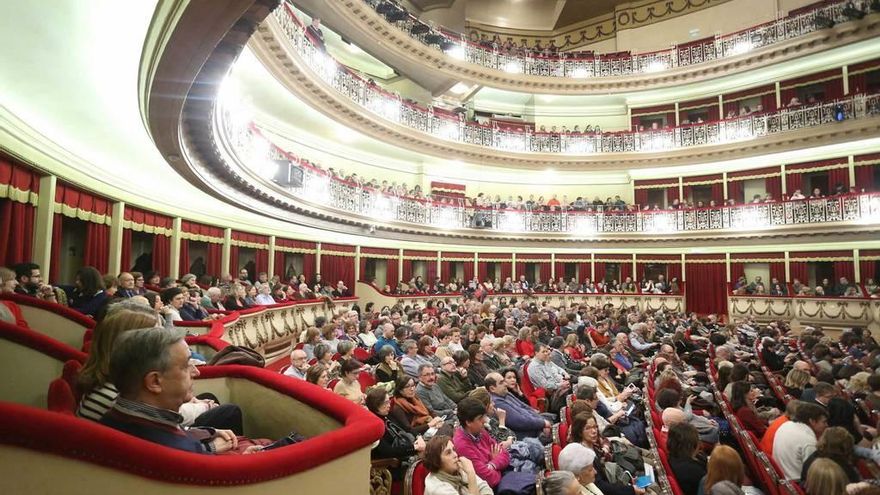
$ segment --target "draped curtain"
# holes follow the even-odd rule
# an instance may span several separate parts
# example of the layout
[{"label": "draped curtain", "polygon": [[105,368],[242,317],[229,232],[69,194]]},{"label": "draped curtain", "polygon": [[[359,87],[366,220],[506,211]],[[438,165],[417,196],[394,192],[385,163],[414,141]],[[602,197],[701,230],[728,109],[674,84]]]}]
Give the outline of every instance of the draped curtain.
[{"label": "draped curtain", "polygon": [[789,283],[786,279],[785,272],[785,264],[784,260],[781,260],[777,262],[770,262],[769,267],[770,277],[778,280],[783,283]]},{"label": "draped curtain", "polygon": [[488,262],[482,261],[478,261],[477,265],[478,273],[478,279],[481,281],[485,281],[488,277]]},{"label": "draped curtain", "polygon": [[666,188],[667,206],[672,205],[675,199],[679,199],[679,189],[677,185],[676,186],[668,187]]},{"label": "draped curtain", "polygon": [[686,291],[686,306],[688,311],[703,314],[727,314],[727,292],[725,263],[719,258],[691,260],[686,263],[686,280],[691,281],[698,281],[700,289]]},{"label": "draped curtain", "polygon": [[807,262],[803,261],[797,261],[791,260],[789,263],[790,278],[789,282],[794,282],[795,278],[796,279],[805,285],[809,283],[808,268]]},{"label": "draped curtain", "polygon": [[[830,70],[788,80],[781,83],[781,101],[784,106],[788,104],[792,98],[798,96],[799,89],[806,86],[811,86],[815,84],[821,84],[823,89],[823,95],[822,100],[826,102],[843,97],[842,73],[839,68]],[[807,103],[800,96],[801,103]]]},{"label": "draped curtain", "polygon": [[848,167],[837,168],[828,170],[828,188],[825,193],[830,193],[834,191],[838,184],[842,185],[847,191],[850,186],[849,179],[849,171]]},{"label": "draped curtain", "polygon": [[565,265],[568,263],[561,261],[556,261],[555,266],[555,279],[558,280],[561,276],[564,280],[565,276]]},{"label": "draped curtain", "polygon": [[[152,269],[161,273],[165,273],[170,267],[170,252],[168,254],[168,259],[158,259],[162,256],[160,252],[163,248],[162,243],[159,242],[158,236],[155,236],[153,242],[153,248]],[[180,239],[180,247],[178,268],[178,272],[181,276],[190,272],[191,263],[189,251],[190,251],[190,240],[186,239]],[[206,259],[206,270],[210,271]],[[170,238],[168,245],[170,250]]]},{"label": "draped curtain", "polygon": [[628,277],[632,277],[632,261],[621,261],[619,265],[619,277],[618,282],[623,282]]},{"label": "draped curtain", "polygon": [[107,273],[109,261],[109,235],[110,227],[105,224],[100,224],[87,221],[83,262],[84,266],[93,266],[103,274]]},{"label": "draped curtain", "polygon": [[446,282],[450,281],[454,275],[452,272],[452,262],[447,260],[441,260],[441,272],[440,276],[443,281]]},{"label": "draped curtain", "polygon": [[32,205],[15,201],[10,199],[2,199],[0,203],[0,266],[10,266],[31,260],[33,248],[34,225],[35,209]]},{"label": "draped curtain", "polygon": [[474,278],[474,264],[472,260],[467,260],[463,262],[464,270],[464,274],[465,282]]},{"label": "draped curtain", "polygon": [[265,249],[255,249],[255,267],[258,274],[265,271],[268,275],[268,259],[269,251]]},{"label": "draped curtain", "polygon": [[800,190],[804,196],[809,196],[809,191],[803,191],[803,178],[802,174],[796,171],[790,171],[786,170],[785,177],[786,183],[786,187],[787,195],[790,197],[796,190]]},{"label": "draped curtain", "polygon": [[648,189],[634,189],[634,196],[635,202],[642,210],[648,203]]},{"label": "draped curtain", "polygon": [[859,269],[860,267],[860,283],[866,283],[868,279],[872,279],[876,281],[878,276],[877,269],[877,259],[880,254],[880,250],[862,250],[860,253]]},{"label": "draped curtain", "polygon": [[579,282],[583,283],[586,278],[591,277],[591,262],[579,262],[577,267]]},{"label": "draped curtain", "polygon": [[[153,235],[152,268],[154,270],[164,274],[171,267],[171,241],[170,237],[163,235]],[[181,248],[181,254],[186,254],[188,259],[188,250],[184,253],[183,248]],[[181,242],[181,246],[185,243]]]},{"label": "draped curtain", "polygon": [[396,288],[397,283],[400,281],[399,272],[398,262],[398,258],[394,257],[396,258],[387,259],[386,268],[386,282],[392,289]]},{"label": "draped curtain", "polygon": [[233,278],[237,278],[240,269],[239,262],[239,246],[231,245],[230,248],[229,263],[228,270]]},{"label": "draped curtain", "polygon": [[508,277],[512,277],[512,261],[504,261],[499,262],[500,272],[500,276],[498,277],[503,283]]},{"label": "draped curtain", "polygon": [[[286,268],[285,261],[287,252],[283,251],[280,251],[276,249],[274,256],[274,273],[269,275],[271,276],[278,275],[282,280],[286,280]],[[363,267],[361,269],[361,275],[365,271]],[[362,262],[366,260],[363,258]]]},{"label": "draped curtain", "polygon": [[724,185],[723,182],[718,182],[711,184],[711,195],[713,200],[719,205],[723,202],[724,197],[723,190]]},{"label": "draped curtain", "polygon": [[[777,200],[781,200],[782,198],[781,177],[779,175],[765,178],[765,190],[773,199]],[[794,191],[789,189],[789,194]]]},{"label": "draped curtain", "polygon": [[322,248],[320,272],[324,283],[334,285],[340,280],[353,291],[355,286],[354,273],[355,258],[353,246],[326,244],[322,244]]},{"label": "draped curtain", "polygon": [[401,279],[408,283],[414,277],[412,263],[413,265],[413,260],[409,259],[403,259],[403,264],[402,262],[403,267]]},{"label": "draped curtain", "polygon": [[[738,116],[743,106],[743,101],[757,97],[759,97],[762,108],[762,113],[776,110],[775,85],[768,85],[723,95],[723,102],[725,115],[732,111]],[[757,107],[755,105],[749,110],[755,111]]]},{"label": "draped curtain", "polygon": [[207,274],[218,279],[222,274],[222,244],[214,243],[207,243],[207,257],[206,255]]},{"label": "draped curtain", "polygon": [[54,214],[53,227],[51,242],[49,281],[47,282],[54,284],[60,281],[61,246],[62,242],[62,225],[63,219],[62,214]]},{"label": "draped curtain", "polygon": [[728,195],[726,199],[733,199],[737,203],[744,203],[744,196],[743,181],[739,180],[729,180],[727,184]]},{"label": "draped curtain", "polygon": [[[848,281],[853,282],[855,279],[854,263],[851,259],[846,261],[834,261],[833,266],[835,281],[842,277],[846,277]],[[864,279],[864,276],[861,277]]]},{"label": "draped curtain", "polygon": [[122,235],[121,256],[120,266],[123,271],[127,271],[132,269],[131,254],[131,250],[132,234],[130,229],[123,229]]},{"label": "draped curtain", "polygon": [[602,281],[605,279],[606,271],[606,264],[603,262],[595,262],[595,278],[594,282],[598,281]]},{"label": "draped curtain", "polygon": [[672,281],[670,280],[677,279],[680,283],[682,280],[682,269],[680,261],[674,261],[666,264],[667,280]]},{"label": "draped curtain", "polygon": [[874,190],[873,186],[875,182],[876,172],[878,165],[864,165],[862,166],[856,166],[855,169],[856,186],[860,189],[864,189],[865,191],[870,192]]}]

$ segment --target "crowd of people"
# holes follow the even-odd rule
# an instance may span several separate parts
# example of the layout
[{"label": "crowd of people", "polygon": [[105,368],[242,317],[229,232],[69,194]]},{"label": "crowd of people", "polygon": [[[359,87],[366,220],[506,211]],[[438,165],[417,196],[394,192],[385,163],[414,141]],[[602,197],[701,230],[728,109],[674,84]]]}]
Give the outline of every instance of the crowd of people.
[{"label": "crowd of people", "polygon": [[562,277],[544,282],[539,278],[529,281],[524,274],[517,278],[507,277],[503,280],[488,278],[481,282],[478,277],[465,281],[459,278],[453,278],[444,283],[440,277],[435,277],[432,282],[426,283],[420,275],[412,277],[409,281],[401,280],[394,286],[388,284],[380,288],[374,279],[369,282],[378,290],[390,295],[412,295],[459,294],[477,299],[481,301],[487,296],[495,294],[522,294],[531,295],[537,293],[591,294],[681,294],[681,285],[676,276],[667,282],[665,275],[660,274],[655,281],[644,276],[639,284],[629,276],[621,281],[614,279],[592,281],[591,277],[586,277],[582,283],[574,276],[567,281]]},{"label": "crowd of people", "polygon": [[[722,317],[579,303],[559,307],[529,299],[528,294],[504,296],[488,293],[481,300],[466,291],[436,304],[376,308],[371,302],[316,321],[299,336],[283,374],[311,383],[365,407],[385,424],[385,433],[372,450],[373,458],[403,461],[391,473],[400,480],[410,463],[420,460],[428,473],[425,484],[428,495],[510,493],[532,493],[537,475],[552,470],[540,481],[546,495],[659,493],[657,471],[664,470],[686,494],[739,494],[770,493],[748,469],[732,423],[752,433],[785,479],[798,482],[808,495],[877,494],[876,480],[862,479],[880,459],[875,427],[880,406],[880,348],[871,333],[861,328],[847,329],[834,338],[820,329],[807,327],[796,337],[785,320],[760,324],[749,318],[724,324]],[[224,290],[214,286],[196,296],[194,275],[172,282],[124,272],[107,285],[94,268],[81,270],[71,293],[43,284],[37,266],[23,263],[14,270],[1,269],[2,290],[68,304],[97,319],[89,357],[78,381],[83,395],[77,411],[80,416],[169,447],[205,454],[253,454],[302,440],[295,431],[281,439],[252,439],[242,436],[243,410],[209,395],[192,396],[192,384],[204,359],[186,345],[182,331],[166,323],[198,309],[197,319],[215,317],[208,309],[239,308],[273,294],[272,281],[260,274],[254,284],[244,284],[245,271]],[[3,301],[0,317],[24,325],[14,303]],[[152,296],[174,308],[170,313],[161,311],[146,288],[156,282],[162,290]],[[757,279],[743,286],[754,294],[762,284]],[[555,455],[545,458],[546,447],[556,444]]]},{"label": "crowd of people", "polygon": [[880,298],[880,287],[873,278],[866,278],[863,286],[849,281],[847,277],[840,277],[835,284],[827,277],[819,279],[815,287],[811,287],[797,278],[793,278],[791,285],[772,276],[769,284],[765,284],[761,276],[756,276],[750,282],[745,275],[741,275],[732,285],[732,295],[809,296],[807,297]]}]

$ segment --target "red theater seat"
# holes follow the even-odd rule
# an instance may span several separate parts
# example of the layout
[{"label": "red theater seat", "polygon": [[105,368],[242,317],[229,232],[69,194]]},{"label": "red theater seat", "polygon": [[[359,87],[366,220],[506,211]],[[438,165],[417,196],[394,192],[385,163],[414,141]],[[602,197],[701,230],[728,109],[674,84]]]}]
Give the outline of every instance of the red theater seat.
[{"label": "red theater seat", "polygon": [[407,472],[404,482],[404,487],[403,489],[404,495],[424,495],[425,491],[425,480],[429,472],[425,467],[421,460],[416,460],[410,467]]},{"label": "red theater seat", "polygon": [[47,400],[47,406],[48,410],[74,416],[76,411],[77,403],[72,390],[67,381],[62,378],[58,378],[51,382],[48,389]]}]

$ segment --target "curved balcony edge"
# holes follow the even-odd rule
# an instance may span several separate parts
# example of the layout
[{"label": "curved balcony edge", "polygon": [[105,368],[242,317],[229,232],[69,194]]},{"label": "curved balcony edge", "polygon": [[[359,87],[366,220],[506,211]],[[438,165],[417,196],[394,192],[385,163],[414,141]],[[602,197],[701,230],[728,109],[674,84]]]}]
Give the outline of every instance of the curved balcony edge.
[{"label": "curved balcony edge", "polygon": [[[297,0],[297,4],[320,17],[336,19],[345,23],[344,36],[363,46],[375,46],[364,41],[379,38],[382,51],[393,55],[390,65],[404,63],[417,64],[451,77],[499,89],[556,94],[578,94],[641,90],[648,88],[669,87],[686,83],[702,81],[753,69],[761,65],[789,60],[873,37],[880,28],[880,15],[869,14],[859,21],[841,23],[829,29],[818,29],[799,36],[787,37],[782,41],[751,50],[731,46],[729,55],[709,61],[682,66],[669,66],[680,57],[677,50],[669,50],[668,56],[660,56],[664,51],[631,56],[645,59],[644,63],[634,61],[635,65],[644,65],[644,72],[637,75],[615,76],[613,70],[599,71],[599,77],[583,78],[527,75],[513,72],[525,71],[528,64],[520,62],[518,71],[502,70],[459,59],[425,43],[389,22],[362,0],[343,0],[336,2],[325,2],[318,0]],[[746,37],[749,30],[720,37]],[[664,64],[662,71],[650,66],[653,59],[655,64]]]},{"label": "curved balcony edge", "polygon": [[764,322],[782,319],[790,320],[793,326],[812,326],[819,325],[836,329],[856,327],[863,327],[871,331],[880,331],[880,299],[872,298],[822,298],[797,296],[744,295],[746,296],[728,295],[728,314],[731,319],[738,318],[751,317]]}]

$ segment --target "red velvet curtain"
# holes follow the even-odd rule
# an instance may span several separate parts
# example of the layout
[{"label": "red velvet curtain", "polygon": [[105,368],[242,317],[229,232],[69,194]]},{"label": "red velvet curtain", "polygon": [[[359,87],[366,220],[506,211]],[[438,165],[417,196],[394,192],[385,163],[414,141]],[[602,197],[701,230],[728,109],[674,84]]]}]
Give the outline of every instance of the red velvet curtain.
[{"label": "red velvet curtain", "polygon": [[221,277],[223,271],[222,266],[222,244],[209,242],[207,245],[207,254],[206,258],[207,274],[217,278]]},{"label": "red velvet curtain", "polygon": [[256,249],[254,263],[255,261],[255,268],[258,274],[265,271],[268,275],[268,261],[269,251],[265,249]]},{"label": "red velvet curtain", "polygon": [[472,260],[466,260],[463,262],[464,270],[464,274],[465,282],[469,281],[469,280],[473,279],[474,275],[474,264]]},{"label": "red velvet curtain", "polygon": [[321,260],[321,268],[322,280],[327,284],[336,285],[337,281],[343,281],[347,287],[353,291],[355,285],[354,274],[354,256],[343,256],[329,255],[322,253]]},{"label": "red velvet curtain", "polygon": [[730,266],[730,283],[735,284],[739,278],[745,275],[744,268],[744,263],[731,261]]},{"label": "red velvet curtain", "polygon": [[[781,176],[774,176],[765,178],[765,191],[774,199],[778,201],[783,199],[782,197],[781,180]],[[789,189],[788,191],[789,195],[794,191]]]},{"label": "red velvet curtain", "polygon": [[841,277],[846,277],[848,281],[853,282],[855,278],[854,264],[852,260],[846,261],[834,261],[833,264],[834,275],[835,281]]},{"label": "red velvet curtain", "polygon": [[802,174],[796,171],[789,171],[787,170],[785,175],[786,181],[787,196],[791,196],[796,190],[800,190],[805,196],[809,196],[809,191],[803,191],[803,178]]},{"label": "red velvet curtain", "polygon": [[229,264],[228,269],[233,278],[238,278],[238,274],[241,267],[239,265],[239,247],[235,245],[231,245],[230,248]]},{"label": "red velvet curtain", "polygon": [[809,280],[807,262],[799,261],[794,261],[790,260],[789,263],[790,280],[787,282],[791,283],[796,279],[805,285],[809,283]]},{"label": "red velvet curtain", "polygon": [[545,283],[551,279],[552,273],[552,266],[550,262],[543,262],[538,265],[541,267],[539,268],[541,281]]},{"label": "red velvet curtain", "polygon": [[686,265],[686,279],[699,286],[699,290],[686,290],[686,307],[688,312],[695,312],[701,314],[727,314],[727,296],[726,269],[724,263],[714,262],[702,263],[689,261]]},{"label": "red velvet curtain", "polygon": [[[286,252],[276,250],[274,254],[274,272],[271,276],[277,275],[283,280],[285,279],[286,271],[286,267],[285,262]],[[361,272],[363,275],[364,269],[362,266]],[[363,258],[362,262],[366,260]]]},{"label": "red velvet curtain", "polygon": [[644,206],[648,204],[648,189],[634,189],[634,195],[635,203],[639,206],[641,210]]},{"label": "red velvet curtain", "polygon": [[530,276],[532,275],[528,275],[525,273],[526,269],[526,262],[521,261],[517,261],[516,264],[516,280],[517,278],[518,280],[521,275],[527,275],[526,278],[527,280],[533,277]]},{"label": "red velvet curtain", "polygon": [[33,246],[35,208],[29,204],[23,203],[8,199],[0,200],[0,266],[11,266],[18,263],[31,261]]},{"label": "red velvet curtain", "polygon": [[603,281],[605,280],[606,270],[606,262],[595,262],[595,278],[594,282]]},{"label": "red velvet curtain", "polygon": [[[165,275],[171,267],[171,238],[167,236],[158,234],[153,236],[152,266],[153,270]],[[181,260],[185,254],[188,260],[188,242],[181,240]],[[181,275],[186,274],[189,270],[189,266],[187,265],[186,271],[181,271]],[[187,244],[186,250],[184,250],[184,244]]]},{"label": "red velvet curtain", "polygon": [[783,260],[778,262],[770,262],[769,267],[770,277],[778,279],[781,283],[787,283],[785,272],[785,264]]},{"label": "red velvet curtain", "polygon": [[[189,252],[190,243],[190,239],[181,239],[180,244],[180,250],[178,268],[179,275],[181,276],[189,273],[191,264]],[[153,258],[153,270],[163,273],[170,267],[170,261],[164,265],[159,264],[157,257],[158,250],[157,247],[157,236],[154,237]]]},{"label": "red velvet curtain", "polygon": [[679,190],[678,186],[666,187],[667,205],[671,206],[674,200],[679,199]]},{"label": "red velvet curtain", "polygon": [[500,275],[499,279],[503,282],[509,277],[512,277],[512,261],[503,261],[499,263],[500,269]]},{"label": "red velvet curtain", "polygon": [[622,282],[628,277],[632,277],[632,261],[621,261],[619,265],[619,278],[618,282]]},{"label": "red velvet curtain", "polygon": [[712,198],[718,206],[723,202],[724,196],[723,189],[724,185],[723,182],[719,182],[711,184],[711,192]]},{"label": "red velvet curtain", "polygon": [[860,260],[860,282],[865,283],[869,278],[875,280],[876,282],[878,274],[876,269],[877,261],[873,260]]},{"label": "red velvet curtain", "polygon": [[447,282],[453,278],[452,267],[452,261],[442,260],[441,263],[441,272],[440,276],[444,283]]},{"label": "red velvet curtain", "polygon": [[131,260],[131,248],[132,234],[130,229],[123,229],[122,238],[121,255],[121,259],[120,263],[122,271],[126,271],[130,270],[132,265]]},{"label": "red velvet curtain", "polygon": [[54,214],[53,227],[51,243],[50,265],[49,278],[49,283],[55,284],[60,282],[60,274],[62,235],[62,226],[63,218],[61,214]]},{"label": "red velvet curtain", "polygon": [[728,192],[727,199],[733,199],[737,203],[744,203],[744,196],[743,181],[737,180],[729,180],[727,184],[727,188]]},{"label": "red velvet curtain", "polygon": [[670,282],[674,277],[680,282],[682,281],[682,277],[681,262],[670,262],[666,264],[667,278]]},{"label": "red velvet curtain", "polygon": [[398,261],[397,257],[392,259],[387,259],[386,270],[386,284],[390,285],[392,289],[396,288],[396,285],[400,280],[398,272],[399,272]]},{"label": "red velvet curtain", "polygon": [[557,261],[555,264],[555,273],[554,277],[557,281],[560,277],[564,278],[565,276],[565,267],[566,263],[565,262]]},{"label": "red velvet curtain", "polygon": [[403,259],[403,269],[401,279],[408,283],[414,277],[413,270],[413,260],[407,259]]},{"label": "red velvet curtain", "polygon": [[855,171],[856,185],[859,190],[863,189],[868,192],[873,191],[874,187],[873,187],[875,179],[876,171],[878,167],[877,165],[864,165],[855,167]]},{"label": "red velvet curtain", "polygon": [[110,227],[105,224],[100,224],[93,222],[87,222],[83,262],[85,266],[94,266],[101,274],[106,274],[108,270],[109,256],[109,235]]},{"label": "red velvet curtain", "polygon": [[828,170],[828,190],[825,191],[826,194],[832,193],[836,188],[838,184],[842,185],[847,191],[850,185],[849,180],[849,167],[842,167]]},{"label": "red velvet curtain", "polygon": [[477,265],[478,273],[478,279],[481,281],[485,281],[488,276],[488,262],[482,261],[478,261]]},{"label": "red velvet curtain", "polygon": [[577,270],[579,282],[583,283],[586,277],[591,277],[591,262],[579,262]]},{"label": "red velvet curtain", "polygon": [[426,278],[425,283],[432,284],[434,280],[437,276],[437,265],[436,260],[426,260]]}]

